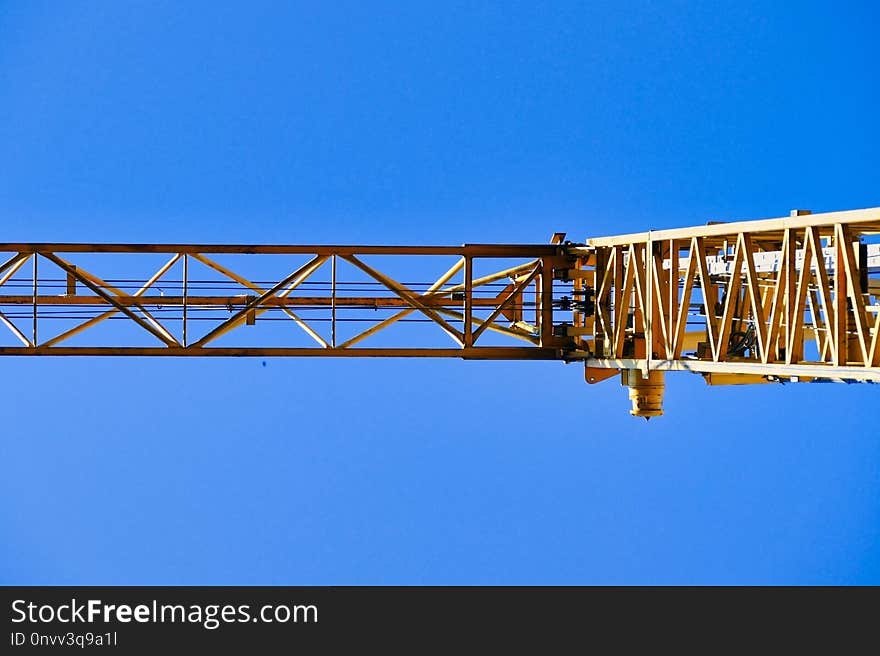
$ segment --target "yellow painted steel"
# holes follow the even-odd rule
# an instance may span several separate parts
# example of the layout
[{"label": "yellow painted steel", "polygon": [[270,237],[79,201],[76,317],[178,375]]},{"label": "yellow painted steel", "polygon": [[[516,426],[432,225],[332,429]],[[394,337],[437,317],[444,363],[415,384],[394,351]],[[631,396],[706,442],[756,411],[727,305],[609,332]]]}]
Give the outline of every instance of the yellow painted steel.
[{"label": "yellow painted steel", "polygon": [[[710,385],[761,384],[778,381],[880,381],[880,208],[818,214],[797,210],[787,217],[600,237],[574,245],[557,234],[551,244],[472,244],[460,246],[367,246],[0,243],[0,322],[20,346],[0,346],[0,356],[103,356],[458,357],[468,359],[519,359],[583,361],[588,383],[599,383],[620,371],[636,417],[661,416],[666,371],[688,371],[702,375]],[[105,280],[91,272],[80,258],[112,254],[138,256],[164,253],[171,257],[131,293],[113,277]],[[286,343],[234,348],[214,346],[216,339],[255,324],[265,314],[284,322],[288,317],[317,344],[317,348]],[[161,346],[61,346],[64,342],[110,319],[126,319],[160,341]],[[359,344],[402,321],[418,321],[453,338],[454,346],[364,348]],[[214,254],[256,257],[309,256],[306,262],[277,282],[253,281],[213,259]],[[428,288],[395,280],[370,259],[376,257],[456,258]],[[340,258],[357,268],[380,292],[341,294],[336,265]],[[190,279],[190,257],[223,277],[224,293],[203,293]],[[158,285],[181,259],[184,274],[180,294],[156,295]],[[331,263],[330,296],[313,293],[314,275],[328,259]],[[79,323],[47,338],[43,322],[62,315],[58,308],[70,308],[66,318]],[[337,344],[337,325],[344,320],[373,321],[372,325]],[[475,260],[522,260],[492,273],[475,277]],[[331,339],[323,338],[305,312],[327,312]],[[195,320],[214,322],[200,338],[189,340]],[[351,319],[353,313],[370,309],[394,314],[368,319]],[[522,346],[492,346],[499,336],[521,339]],[[169,327],[168,316],[180,322],[182,340]],[[46,293],[45,280],[62,289],[64,294]],[[33,321],[31,337],[16,322]]]}]

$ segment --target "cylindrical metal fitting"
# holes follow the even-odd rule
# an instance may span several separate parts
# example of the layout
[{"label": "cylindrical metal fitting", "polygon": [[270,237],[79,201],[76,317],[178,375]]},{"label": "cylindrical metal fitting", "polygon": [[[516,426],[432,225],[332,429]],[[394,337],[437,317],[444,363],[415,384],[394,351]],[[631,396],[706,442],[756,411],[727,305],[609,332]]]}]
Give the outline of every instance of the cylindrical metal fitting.
[{"label": "cylindrical metal fitting", "polygon": [[629,388],[629,398],[632,404],[631,415],[648,419],[655,416],[663,415],[662,403],[665,386],[664,371],[650,371],[647,378],[643,377],[642,371],[638,369],[624,369],[621,373],[621,381],[623,385]]}]

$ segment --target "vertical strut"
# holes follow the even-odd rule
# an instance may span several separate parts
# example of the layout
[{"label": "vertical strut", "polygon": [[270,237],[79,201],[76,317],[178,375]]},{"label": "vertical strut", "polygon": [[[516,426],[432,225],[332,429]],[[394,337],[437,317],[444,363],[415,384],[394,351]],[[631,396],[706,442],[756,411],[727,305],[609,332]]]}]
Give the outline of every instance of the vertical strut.
[{"label": "vertical strut", "polygon": [[331,263],[331,345],[334,349],[336,346],[336,307],[337,285],[337,255],[333,253]]},{"label": "vertical strut", "polygon": [[182,334],[183,346],[187,347],[187,318],[188,296],[188,254],[183,254],[183,284],[182,323]]},{"label": "vertical strut", "polygon": [[643,377],[648,379],[648,373],[650,369],[653,353],[653,333],[654,327],[653,322],[654,316],[653,312],[654,302],[653,275],[653,242],[650,229],[649,231],[646,246],[644,264],[646,272],[646,310],[644,316],[645,347],[646,349],[645,358],[645,367],[643,371]]},{"label": "vertical strut", "polygon": [[38,300],[38,254],[34,251],[33,260],[33,319],[32,342],[35,347],[37,343],[37,322],[38,312],[37,308]]},{"label": "vertical strut", "polygon": [[465,254],[464,261],[464,284],[465,288],[464,295],[464,324],[463,328],[464,346],[469,347],[473,345],[473,332],[472,327],[473,305],[473,261],[471,256]]}]

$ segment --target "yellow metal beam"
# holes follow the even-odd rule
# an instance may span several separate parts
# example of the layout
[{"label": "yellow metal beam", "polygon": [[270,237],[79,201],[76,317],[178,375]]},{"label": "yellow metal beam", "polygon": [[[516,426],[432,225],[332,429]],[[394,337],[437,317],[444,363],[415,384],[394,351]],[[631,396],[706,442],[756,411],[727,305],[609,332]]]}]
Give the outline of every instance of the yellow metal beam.
[{"label": "yellow metal beam", "polygon": [[207,347],[203,348],[181,347],[48,347],[38,346],[37,348],[15,347],[0,347],[0,356],[61,356],[66,357],[81,356],[192,357],[328,357],[457,358],[477,360],[559,360],[558,350],[552,349],[525,347],[474,347],[466,349],[454,348],[359,348],[341,349],[269,347]]}]

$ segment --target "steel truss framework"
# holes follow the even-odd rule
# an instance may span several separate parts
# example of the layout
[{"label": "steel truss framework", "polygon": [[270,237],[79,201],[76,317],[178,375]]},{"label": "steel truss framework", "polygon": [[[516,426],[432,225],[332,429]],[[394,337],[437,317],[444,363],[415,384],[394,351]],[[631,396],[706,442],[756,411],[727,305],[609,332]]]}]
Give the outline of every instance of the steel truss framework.
[{"label": "steel truss framework", "polygon": [[[587,381],[593,384],[622,372],[622,383],[629,387],[635,416],[660,415],[664,372],[682,370],[702,374],[710,384],[828,381],[880,382],[880,208],[813,215],[801,210],[782,218],[700,226],[590,239],[575,245],[558,232],[549,245],[467,245],[459,247],[64,244],[0,243],[0,321],[19,344],[0,347],[0,355],[447,357],[584,361]],[[102,254],[165,254],[165,263],[128,290],[113,285],[80,260]],[[68,341],[109,320],[126,319],[156,341],[154,345],[71,345]],[[417,289],[383,272],[380,263],[395,256],[446,259],[445,272]],[[413,316],[432,328],[440,344],[429,347],[380,346],[370,346],[370,339]],[[291,323],[291,335],[306,335],[314,343],[302,348],[286,337],[253,346],[228,346],[228,337],[271,317]],[[291,257],[288,272],[277,279],[256,281],[217,261],[226,255]],[[88,309],[86,320],[48,337],[37,329],[58,305]],[[236,293],[205,293],[189,285],[192,265],[204,267],[236,287]],[[337,324],[357,308],[390,312],[353,336],[338,337]],[[372,293],[348,294],[340,290],[336,268],[342,264],[370,281]],[[167,296],[155,290],[173,267],[183,271],[179,294]],[[212,308],[226,311],[205,332],[193,325],[193,314]],[[43,293],[40,280],[46,275],[62,277],[65,293]],[[329,295],[313,293],[315,272],[330,269]],[[306,311],[326,311],[330,333],[322,335]],[[491,272],[475,275],[475,263],[500,262]],[[510,338],[519,345],[492,343],[489,334]],[[173,327],[165,318],[175,311]]]},{"label": "steel truss framework", "polygon": [[599,379],[603,370],[635,369],[643,372],[681,370],[703,373],[711,383],[753,383],[777,379],[812,380],[880,381],[880,257],[877,244],[880,233],[880,208],[812,215],[800,210],[785,218],[656,231],[588,240],[586,246],[571,249],[582,256],[581,266],[595,286],[595,313],[583,321],[589,327],[577,353],[586,359],[589,375]]},{"label": "steel truss framework", "polygon": [[[0,320],[22,345],[0,347],[1,355],[265,356],[410,357],[460,357],[472,359],[556,359],[571,340],[553,336],[553,270],[569,263],[558,245],[517,246],[469,245],[458,247],[250,246],[79,244],[0,244],[9,257],[0,266]],[[170,257],[133,292],[120,289],[76,262],[79,256],[99,253],[164,254]],[[216,346],[216,340],[244,326],[253,325],[267,312],[281,313],[315,342],[313,347],[267,344],[254,347]],[[369,263],[370,256],[456,257],[453,265],[423,291],[416,292]],[[419,348],[361,346],[362,342],[414,313],[424,318],[447,336],[443,347]],[[305,262],[271,285],[258,284],[215,260],[217,254],[231,255],[307,257]],[[125,317],[155,338],[155,346],[70,346],[65,342],[112,318]],[[38,332],[38,325],[51,309],[59,306],[94,308],[93,316],[66,331],[46,337]],[[190,268],[197,262],[239,286],[242,293],[199,295],[189,293]],[[345,311],[359,308],[393,310],[393,314],[346,340],[337,340],[337,325]],[[361,272],[381,291],[376,295],[343,296],[337,293],[337,264],[345,262]],[[228,309],[230,315],[216,322],[207,333],[194,335],[192,312],[207,308]],[[322,266],[331,270],[331,293],[325,296],[303,295],[302,288]],[[155,290],[163,277],[177,264],[182,264],[181,295],[158,295]],[[301,315],[301,306],[329,312],[330,336],[324,337]],[[522,263],[474,278],[475,261],[520,259]],[[59,275],[66,280],[65,294],[42,294],[39,282]],[[15,277],[30,279],[31,294],[4,294],[3,285]],[[179,309],[174,331],[148,309],[153,307]],[[487,331],[517,339],[521,346],[484,345]],[[29,320],[23,328],[21,308],[26,308]],[[8,317],[10,307],[18,309],[15,319]]]}]

